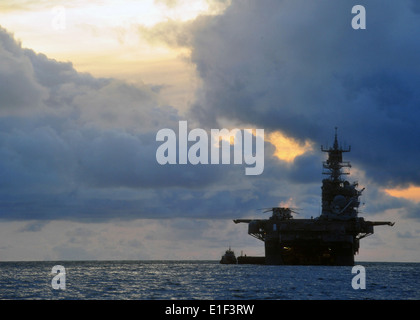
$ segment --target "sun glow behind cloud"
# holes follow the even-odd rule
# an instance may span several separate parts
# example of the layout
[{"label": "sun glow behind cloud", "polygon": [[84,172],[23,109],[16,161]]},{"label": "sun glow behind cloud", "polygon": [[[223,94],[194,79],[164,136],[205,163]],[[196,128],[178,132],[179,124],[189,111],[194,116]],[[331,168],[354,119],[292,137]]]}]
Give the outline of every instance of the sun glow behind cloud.
[{"label": "sun glow behind cloud", "polygon": [[272,144],[275,148],[274,156],[281,160],[288,162],[292,162],[296,157],[313,150],[313,144],[306,140],[304,145],[300,144],[296,141],[286,136],[280,132],[277,131],[272,133],[267,136],[266,141]]},{"label": "sun glow behind cloud", "polygon": [[114,0],[80,1],[42,1],[3,1],[0,5],[0,16],[1,26],[13,32],[15,38],[21,42],[23,48],[29,48],[38,53],[45,54],[48,58],[71,63],[77,71],[89,73],[96,77],[110,77],[122,80],[134,85],[148,84],[159,88],[163,104],[171,105],[181,111],[186,110],[194,98],[194,93],[199,83],[193,66],[184,62],[189,53],[185,48],[170,47],[164,43],[151,41],[139,32],[139,28],[151,28],[155,25],[169,20],[181,23],[191,20],[202,14],[219,14],[229,4],[226,0],[224,5],[212,0],[187,1],[183,0],[148,0],[136,1],[132,0],[118,1]]},{"label": "sun glow behind cloud", "polygon": [[140,1],[128,0],[123,1],[105,0],[85,2],[79,1],[66,1],[4,1],[0,6],[0,19],[2,27],[12,31],[16,39],[21,40],[23,48],[31,48],[36,52],[45,54],[50,58],[60,61],[71,61],[77,71],[90,73],[95,76],[106,77],[115,77],[134,82],[164,82],[156,79],[156,72],[152,76],[148,67],[152,62],[154,71],[159,67],[155,64],[162,61],[162,68],[179,76],[185,66],[179,59],[185,52],[176,48],[170,48],[161,43],[157,44],[144,39],[138,31],[139,26],[150,28],[159,23],[170,20],[181,22],[191,20],[202,14],[217,14],[222,8],[211,1],[201,0],[192,2],[181,0],[144,0]]},{"label": "sun glow behind cloud", "polygon": [[386,192],[390,195],[394,197],[403,198],[416,202],[420,202],[420,187],[416,186],[410,186],[410,187],[402,189],[385,189]]},{"label": "sun glow behind cloud", "polygon": [[[29,2],[17,5],[13,2],[3,2],[1,6],[2,10],[0,17],[2,26],[14,32],[16,37],[22,40],[24,47],[30,47],[36,51],[48,54],[67,51],[72,48],[71,52],[77,51],[79,53],[92,50],[99,54],[102,48],[117,48],[123,44],[128,45],[136,45],[140,43],[146,46],[142,41],[137,33],[129,34],[134,30],[133,26],[151,27],[161,22],[172,20],[180,22],[191,20],[202,14],[214,14],[220,11],[205,0],[191,2],[187,1],[166,1],[146,0],[138,1],[128,0],[124,1],[105,0],[101,1],[82,2],[50,1]],[[51,42],[53,38],[65,40],[60,42]],[[82,44],[89,44],[87,47]]]}]

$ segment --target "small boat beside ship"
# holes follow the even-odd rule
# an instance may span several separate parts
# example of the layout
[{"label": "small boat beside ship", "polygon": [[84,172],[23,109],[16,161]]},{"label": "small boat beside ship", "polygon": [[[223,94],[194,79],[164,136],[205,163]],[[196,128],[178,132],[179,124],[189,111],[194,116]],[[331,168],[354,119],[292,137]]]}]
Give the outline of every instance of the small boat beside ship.
[{"label": "small boat beside ship", "polygon": [[220,263],[223,264],[237,264],[237,259],[233,250],[232,251],[230,247],[229,248],[221,258]]}]

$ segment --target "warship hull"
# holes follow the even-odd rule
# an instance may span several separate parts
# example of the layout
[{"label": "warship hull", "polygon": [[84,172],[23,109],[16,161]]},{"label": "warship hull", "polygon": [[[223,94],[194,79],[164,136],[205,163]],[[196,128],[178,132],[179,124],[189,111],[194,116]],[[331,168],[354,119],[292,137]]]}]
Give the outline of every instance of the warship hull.
[{"label": "warship hull", "polygon": [[272,265],[326,265],[349,266],[354,266],[354,255],[352,245],[345,242],[328,243],[304,241],[284,242],[270,240],[265,242],[265,264]]},{"label": "warship hull", "polygon": [[[326,221],[314,219],[284,220],[271,219],[269,220],[245,220],[239,219],[235,220],[236,223],[243,222],[248,222],[248,233],[258,239],[264,241],[265,247],[265,251],[264,264],[271,265],[329,265],[350,266],[354,266],[354,256],[358,252],[360,239],[373,233],[373,225],[388,224],[388,222],[374,222],[366,221],[362,218],[357,218],[352,221]],[[248,259],[249,263],[254,259]],[[261,264],[261,259],[257,262]]]},{"label": "warship hull", "polygon": [[267,223],[264,227],[265,230],[273,230],[265,235],[265,252],[266,264],[275,265],[285,264],[290,265],[354,265],[354,256],[357,252],[359,248],[359,241],[358,234],[368,234],[373,233],[373,228],[370,228],[368,224],[360,221],[337,221],[331,222],[325,221],[321,222],[316,220],[308,219],[302,219],[298,220],[291,220]]}]

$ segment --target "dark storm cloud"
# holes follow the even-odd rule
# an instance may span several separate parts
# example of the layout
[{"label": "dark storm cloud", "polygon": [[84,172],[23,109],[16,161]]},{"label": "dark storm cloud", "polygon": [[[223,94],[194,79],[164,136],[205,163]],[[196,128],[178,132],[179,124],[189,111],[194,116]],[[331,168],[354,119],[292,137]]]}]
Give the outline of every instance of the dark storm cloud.
[{"label": "dark storm cloud", "polygon": [[[0,84],[7,83],[0,95],[0,216],[11,219],[47,219],[61,218],[94,221],[111,218],[157,218],[161,217],[236,218],[255,215],[257,209],[292,202],[303,208],[302,215],[307,217],[319,214],[321,175],[323,155],[317,147],[321,144],[332,143],[334,127],[339,126],[339,138],[352,146],[352,152],[346,160],[366,172],[366,178],[375,188],[420,183],[418,160],[420,156],[419,134],[420,76],[418,31],[420,26],[418,11],[413,1],[386,2],[362,1],[367,11],[367,29],[355,31],[351,27],[353,1],[258,1],[242,0],[233,2],[223,15],[201,17],[182,26],[170,21],[151,30],[140,30],[152,39],[159,37],[171,45],[189,47],[202,84],[195,103],[184,120],[173,107],[160,105],[159,92],[152,86],[136,87],[114,79],[99,79],[76,71],[70,63],[61,63],[20,47],[7,32],[1,30]],[[202,128],[223,128],[223,120],[233,121],[239,127],[263,128],[267,132],[279,130],[300,141],[313,140],[315,152],[302,155],[289,164],[272,157],[273,149],[267,142],[264,173],[258,177],[245,176],[243,166],[199,166],[185,165],[161,166],[156,161],[156,132],[164,127],[176,131],[180,119]],[[377,213],[387,210],[405,210],[401,215],[418,218],[418,204],[372,192],[366,212]]]},{"label": "dark storm cloud", "polygon": [[[21,47],[6,30],[0,29],[0,91],[0,217],[10,219],[54,219],[58,218],[95,220],[113,218],[173,216],[181,211],[174,205],[193,189],[199,190],[218,181],[221,177],[226,176],[226,168],[183,166],[160,166],[156,160],[156,150],[159,144],[156,140],[156,132],[163,128],[171,128],[177,131],[179,116],[174,108],[160,104],[159,97],[152,86],[135,86],[113,79],[97,79],[88,74],[78,73],[70,63],[61,63]],[[176,196],[159,190],[174,187]],[[187,204],[178,207],[188,208]]]},{"label": "dark storm cloud", "polygon": [[420,184],[418,161],[420,157],[420,128],[418,124],[420,120],[420,44],[418,40],[420,31],[420,19],[413,1],[361,1],[367,12],[367,30],[353,30],[351,26],[353,1],[246,1],[233,1],[223,16],[199,18],[190,28],[189,44],[192,49],[192,58],[203,81],[203,88],[199,99],[190,114],[211,127],[217,126],[218,120],[226,119],[248,123],[270,130],[280,130],[302,141],[309,138],[318,145],[332,139],[334,125],[339,127],[339,136],[354,147],[352,157],[371,179],[382,185],[393,186],[411,183]]},{"label": "dark storm cloud", "polygon": [[[96,78],[91,75],[77,72],[70,63],[59,62],[20,46],[6,30],[1,29],[1,55],[10,59],[0,59],[0,82],[12,87],[1,93],[0,101],[0,218],[8,219],[33,220],[73,219],[83,221],[98,221],[109,219],[192,217],[206,218],[239,217],[261,206],[268,198],[270,203],[276,204],[279,199],[275,194],[267,195],[267,186],[263,188],[257,179],[246,180],[244,166],[201,166],[185,165],[161,166],[156,160],[156,151],[161,142],[156,142],[156,134],[160,129],[169,128],[177,133],[180,117],[173,107],[160,104],[160,97],[154,86],[134,86],[114,79]],[[24,230],[35,230],[38,225],[32,224]],[[20,81],[9,82],[11,75]]]},{"label": "dark storm cloud", "polygon": [[[163,23],[150,30],[141,29],[143,36],[165,42],[169,45],[190,47],[191,56],[202,82],[202,87],[197,93],[197,100],[190,111],[189,118],[197,120],[200,126],[208,128],[217,127],[226,121],[263,128],[268,132],[279,130],[300,141],[311,140],[315,146],[332,144],[334,127],[338,125],[340,142],[352,146],[352,152],[344,156],[365,173],[363,182],[371,190],[420,184],[418,164],[420,157],[420,75],[419,8],[416,1],[362,1],[358,3],[365,6],[367,13],[367,30],[354,30],[351,26],[353,1],[242,0],[232,2],[223,15],[200,17],[193,22],[174,28],[174,21]],[[320,197],[321,163],[323,156],[316,147],[318,153],[306,154],[296,158],[293,164],[287,166],[267,156],[264,174],[259,179],[265,185],[278,186],[279,195],[297,194],[295,199],[308,204],[310,211],[318,211],[315,197]],[[373,192],[369,193],[367,213],[379,213],[389,209],[396,210],[406,217],[419,218],[419,204]],[[300,190],[284,190],[278,185],[301,186]]]}]

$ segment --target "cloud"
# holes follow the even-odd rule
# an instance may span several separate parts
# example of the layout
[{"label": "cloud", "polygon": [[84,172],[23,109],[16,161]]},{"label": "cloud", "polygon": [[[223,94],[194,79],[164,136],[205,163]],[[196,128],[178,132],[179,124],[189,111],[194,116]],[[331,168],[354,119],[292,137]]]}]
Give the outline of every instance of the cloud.
[{"label": "cloud", "polygon": [[[316,146],[332,143],[333,129],[338,125],[340,143],[353,146],[351,154],[345,156],[362,175],[368,189],[378,189],[378,193],[371,193],[369,213],[380,212],[380,208],[397,209],[406,217],[419,218],[417,205],[405,200],[382,196],[381,189],[420,184],[420,177],[417,163],[420,156],[420,147],[418,119],[420,119],[420,95],[418,89],[420,82],[420,69],[418,63],[420,44],[417,40],[420,27],[417,5],[412,1],[402,1],[385,6],[374,1],[363,1],[367,14],[367,30],[354,30],[351,26],[353,3],[346,1],[307,2],[303,1],[233,1],[222,15],[200,17],[181,26],[172,20],[149,29],[141,29],[154,41],[162,41],[171,46],[188,47],[191,51],[191,60],[195,65],[202,85],[195,94],[197,98],[187,117],[196,120],[200,127],[212,128],[228,123],[265,128],[267,134],[279,131],[303,144],[309,140]],[[297,157],[289,167],[266,156],[265,174],[259,180],[272,184],[306,185],[313,193],[304,193],[308,200],[319,196],[320,177],[322,154],[314,152]],[[314,200],[310,210],[318,211]],[[265,180],[267,176],[274,178]]]},{"label": "cloud", "polygon": [[[322,154],[315,151],[298,155],[291,164],[273,157],[275,148],[266,143],[264,174],[256,177],[246,177],[242,166],[196,166],[190,165],[160,166],[154,156],[159,143],[155,141],[157,130],[170,127],[177,133],[178,120],[187,120],[193,126],[204,128],[224,128],[226,123],[242,128],[264,128],[267,134],[280,131],[303,145],[309,141],[316,145],[331,143],[334,125],[339,127],[339,138],[353,147],[348,159],[362,172],[369,187],[381,188],[420,183],[420,176],[416,169],[419,149],[417,118],[420,95],[417,89],[420,79],[420,73],[416,63],[420,46],[415,40],[419,22],[417,14],[409,1],[402,1],[389,7],[366,1],[368,29],[356,31],[351,28],[351,4],[344,2],[265,1],[263,6],[259,1],[233,1],[222,15],[204,16],[185,23],[170,21],[139,31],[172,46],[182,46],[191,49],[191,58],[202,84],[196,94],[196,100],[187,114],[181,116],[173,106],[163,104],[158,91],[146,84],[136,86],[111,78],[98,78],[76,71],[71,63],[63,63],[22,48],[6,30],[1,30],[1,54],[14,63],[12,87],[0,97],[6,100],[0,111],[0,162],[1,216],[8,219],[71,219],[95,221],[118,217],[123,219],[184,217],[209,218],[236,218],[255,215],[258,208],[274,206],[292,199],[303,211],[305,218],[319,214]],[[417,218],[418,207],[402,200],[396,205],[393,198],[372,193],[370,212],[379,212],[384,208],[403,208],[407,217]],[[3,65],[0,81],[4,82],[11,75]]]},{"label": "cloud", "polygon": [[[175,108],[162,104],[158,91],[146,84],[136,86],[111,78],[96,78],[88,74],[76,72],[71,63],[62,63],[21,47],[6,30],[1,29],[1,54],[18,60],[11,70],[21,77],[22,81],[13,82],[14,89],[6,92],[0,98],[0,217],[4,219],[45,219],[72,219],[91,222],[112,219],[117,216],[122,219],[145,218],[170,218],[178,216],[219,218],[233,213],[240,214],[249,210],[248,205],[254,200],[268,198],[262,190],[258,191],[252,183],[245,182],[243,166],[195,166],[191,165],[161,166],[156,162],[156,151],[160,143],[156,141],[156,133],[163,128],[171,128],[177,133],[180,116]],[[0,72],[0,81],[7,83],[10,73]],[[4,104],[14,99],[14,104]]]},{"label": "cloud", "polygon": [[318,2],[290,1],[248,1],[234,1],[222,16],[198,18],[189,28],[189,41],[192,52],[191,56],[203,83],[199,98],[189,114],[203,125],[214,127],[223,119],[250,124],[273,131],[278,130],[302,142],[310,140],[319,145],[332,136],[334,126],[339,126],[339,138],[343,138],[354,147],[351,156],[357,164],[365,170],[368,177],[381,185],[403,185],[409,183],[420,184],[420,177],[417,168],[420,146],[418,120],[420,116],[420,95],[418,89],[420,82],[420,70],[418,64],[420,45],[416,40],[420,26],[418,15],[413,9],[411,1],[401,1],[388,6],[372,1],[365,1],[367,21],[367,30],[352,30],[351,25],[351,3],[346,1],[326,1]]},{"label": "cloud", "polygon": [[22,232],[38,232],[42,230],[49,222],[47,221],[33,221],[20,228],[19,231]]},{"label": "cloud", "polygon": [[420,233],[420,231],[418,230],[415,231],[416,234],[411,234],[413,233],[409,231],[403,232],[405,233],[397,232],[397,237],[403,239],[415,239],[420,237],[418,234]]},{"label": "cloud", "polygon": [[[16,219],[83,218],[107,219],[118,213],[123,216],[156,214],[154,210],[144,213],[142,208],[160,206],[147,203],[161,198],[158,193],[146,191],[158,187],[172,187],[181,186],[187,188],[213,183],[221,174],[220,170],[205,170],[188,166],[181,168],[160,166],[156,161],[155,155],[158,144],[155,139],[157,131],[162,128],[175,128],[178,124],[179,117],[176,109],[161,104],[160,98],[153,88],[146,85],[134,86],[115,79],[95,78],[88,74],[78,73],[70,63],[57,62],[31,50],[22,48],[6,30],[0,29],[0,81],[3,85],[0,100],[0,175],[0,205],[2,218]],[[138,189],[146,190],[139,194]]]},{"label": "cloud", "polygon": [[24,54],[19,45],[6,33],[4,29],[0,29],[0,55],[2,58],[0,64],[0,93],[2,104],[0,110],[0,115],[13,115],[40,108],[43,99],[47,98],[48,92],[37,81],[34,75],[33,67],[30,61]]}]

